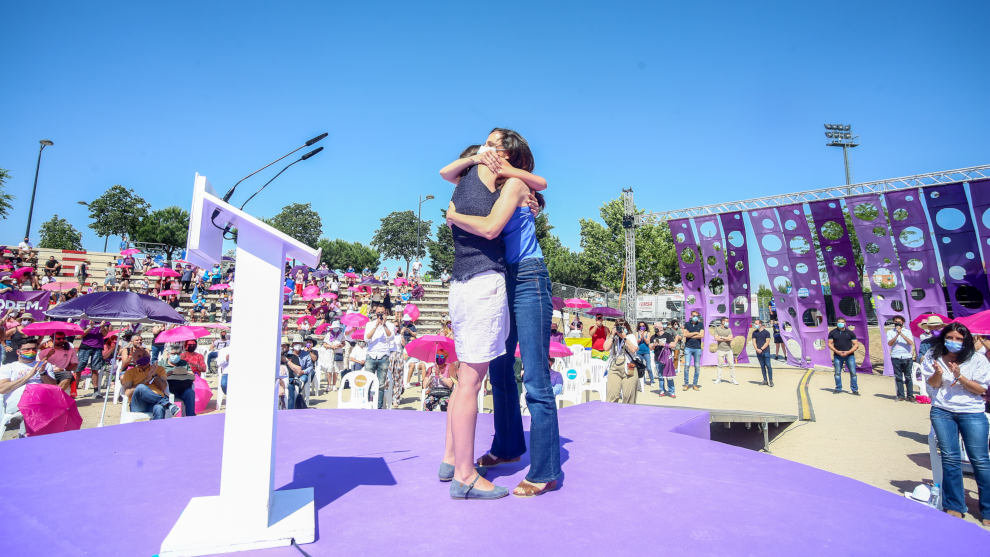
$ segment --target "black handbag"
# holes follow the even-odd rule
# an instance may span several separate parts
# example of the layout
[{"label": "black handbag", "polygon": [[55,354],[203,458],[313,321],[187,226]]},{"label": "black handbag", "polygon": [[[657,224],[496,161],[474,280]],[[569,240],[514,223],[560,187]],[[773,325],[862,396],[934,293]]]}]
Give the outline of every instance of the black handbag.
[{"label": "black handbag", "polygon": [[644,378],[646,369],[646,365],[642,358],[637,355],[630,354],[628,350],[624,348],[627,355],[628,360],[635,365],[637,372],[638,378]]}]

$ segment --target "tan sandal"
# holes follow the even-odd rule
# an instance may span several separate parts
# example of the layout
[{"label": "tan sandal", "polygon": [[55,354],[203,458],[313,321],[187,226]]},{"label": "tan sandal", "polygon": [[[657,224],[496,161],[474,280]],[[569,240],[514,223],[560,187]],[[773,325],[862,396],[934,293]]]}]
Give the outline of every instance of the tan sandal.
[{"label": "tan sandal", "polygon": [[491,454],[489,451],[481,457],[477,459],[476,464],[483,467],[490,467],[505,463],[513,463],[520,461],[520,456],[512,459],[503,459]]},{"label": "tan sandal", "polygon": [[544,486],[540,487],[524,479],[523,479],[512,492],[513,495],[517,497],[526,498],[538,496],[550,491],[556,490],[558,486],[558,480],[552,480],[544,484]]}]

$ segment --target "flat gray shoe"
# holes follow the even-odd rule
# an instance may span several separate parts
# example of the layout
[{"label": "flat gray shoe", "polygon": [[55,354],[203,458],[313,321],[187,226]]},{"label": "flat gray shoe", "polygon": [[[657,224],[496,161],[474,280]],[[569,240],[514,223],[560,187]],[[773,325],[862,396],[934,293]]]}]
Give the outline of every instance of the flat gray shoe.
[{"label": "flat gray shoe", "polygon": [[[438,479],[442,482],[449,482],[453,480],[454,474],[454,466],[443,462],[441,462],[438,474]],[[475,470],[481,476],[485,476],[487,473],[487,467],[476,465]]]},{"label": "flat gray shoe", "polygon": [[495,485],[492,489],[487,491],[475,489],[475,485],[482,475],[478,474],[470,484],[465,484],[456,480],[452,480],[449,492],[451,497],[457,499],[477,499],[482,500],[499,499],[507,496],[510,492],[507,488]]}]

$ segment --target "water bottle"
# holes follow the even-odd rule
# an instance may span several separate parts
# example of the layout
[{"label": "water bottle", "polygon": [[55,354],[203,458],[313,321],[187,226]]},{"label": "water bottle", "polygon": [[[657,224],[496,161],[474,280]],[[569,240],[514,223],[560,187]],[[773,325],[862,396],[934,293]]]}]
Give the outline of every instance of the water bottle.
[{"label": "water bottle", "polygon": [[931,490],[931,494],[928,503],[930,507],[937,509],[941,509],[941,489],[939,483],[935,483]]}]

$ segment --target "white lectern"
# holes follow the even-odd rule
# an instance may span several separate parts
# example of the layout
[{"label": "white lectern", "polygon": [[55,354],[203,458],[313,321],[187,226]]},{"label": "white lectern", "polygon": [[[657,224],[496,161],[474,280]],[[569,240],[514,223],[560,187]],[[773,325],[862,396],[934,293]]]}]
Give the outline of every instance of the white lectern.
[{"label": "white lectern", "polygon": [[237,230],[236,281],[233,298],[230,364],[232,376],[229,382],[223,442],[220,496],[193,497],[161,545],[160,556],[200,555],[289,545],[294,540],[298,545],[315,541],[315,509],[313,488],[274,491],[276,382],[279,360],[284,262],[287,256],[313,267],[317,266],[320,253],[223,201],[215,193],[204,176],[197,174],[195,178],[186,257],[191,263],[208,268],[222,258],[222,229],[228,225]]}]

